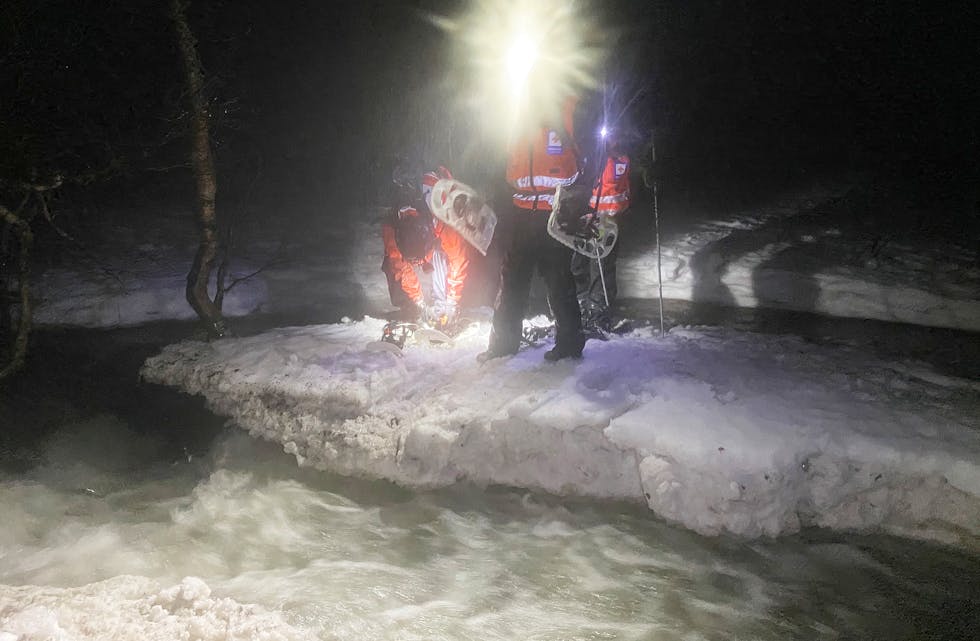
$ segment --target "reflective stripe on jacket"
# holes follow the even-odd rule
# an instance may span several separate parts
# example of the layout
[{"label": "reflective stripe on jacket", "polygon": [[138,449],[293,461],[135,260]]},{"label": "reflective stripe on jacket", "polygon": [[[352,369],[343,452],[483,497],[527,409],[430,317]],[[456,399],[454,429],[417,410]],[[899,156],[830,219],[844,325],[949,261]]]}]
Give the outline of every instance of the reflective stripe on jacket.
[{"label": "reflective stripe on jacket", "polygon": [[559,185],[566,186],[573,184],[579,176],[579,157],[574,140],[573,121],[574,101],[569,100],[564,106],[562,115],[563,129],[542,127],[536,133],[518,138],[511,147],[506,173],[507,182],[517,191],[513,197],[514,204],[521,209],[537,209],[550,211],[555,190]]},{"label": "reflective stripe on jacket", "polygon": [[596,212],[612,215],[625,211],[630,205],[629,157],[625,155],[616,155],[608,158],[600,179],[596,181],[589,204]]},{"label": "reflective stripe on jacket", "polygon": [[448,302],[459,305],[467,277],[470,261],[468,245],[461,235],[442,221],[438,221],[435,228],[435,234],[442,249],[446,256],[447,269],[446,278],[446,296]]}]

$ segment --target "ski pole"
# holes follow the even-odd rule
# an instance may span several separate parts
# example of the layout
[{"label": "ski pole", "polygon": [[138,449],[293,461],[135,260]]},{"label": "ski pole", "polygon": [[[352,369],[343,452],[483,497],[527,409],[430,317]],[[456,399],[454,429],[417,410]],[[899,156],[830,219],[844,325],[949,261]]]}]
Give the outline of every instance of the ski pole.
[{"label": "ski pole", "polygon": [[[600,152],[598,156],[600,164],[597,178],[595,182],[595,204],[591,209],[591,213],[595,220],[598,220],[598,211],[603,193],[603,177],[608,160],[606,153],[606,146],[607,126],[603,124],[600,136]],[[609,299],[600,255],[599,244],[599,234],[597,225],[595,234],[596,238],[596,257],[606,308],[609,309]]]},{"label": "ski pole", "polygon": [[[659,311],[660,329],[661,337],[665,336],[664,335],[663,292],[661,261],[662,263],[659,223],[658,196],[658,188],[657,181],[653,166],[651,168],[653,196],[653,204],[655,223],[655,232],[657,255],[657,264],[659,295]],[[651,152],[653,165],[655,166],[656,160],[656,156],[655,147],[652,134],[651,136]]]},{"label": "ski pole", "polygon": [[598,240],[598,237],[595,244],[596,252],[596,257],[600,279],[603,291],[606,308],[608,309],[610,305],[604,273]]}]

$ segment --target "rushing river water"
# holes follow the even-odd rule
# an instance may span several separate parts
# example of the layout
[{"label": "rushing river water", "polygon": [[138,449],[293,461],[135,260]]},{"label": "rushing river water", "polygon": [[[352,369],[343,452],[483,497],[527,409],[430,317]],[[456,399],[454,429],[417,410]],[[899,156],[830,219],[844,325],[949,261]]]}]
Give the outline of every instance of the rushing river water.
[{"label": "rushing river water", "polygon": [[[707,538],[664,524],[642,507],[574,501],[503,488],[460,487],[438,492],[411,492],[385,483],[354,480],[297,468],[294,459],[205,413],[198,402],[133,381],[132,368],[152,346],[131,334],[117,335],[110,350],[102,343],[100,364],[88,364],[56,337],[39,347],[56,370],[14,389],[16,397],[0,406],[8,436],[3,442],[0,496],[0,585],[0,599],[15,586],[76,587],[122,575],[148,577],[169,586],[190,575],[202,578],[217,595],[279,611],[290,624],[321,639],[975,639],[980,628],[980,558],[966,552],[896,538],[812,531],[776,540],[741,541],[725,537]],[[87,367],[100,368],[104,375],[96,381],[86,377]]]}]

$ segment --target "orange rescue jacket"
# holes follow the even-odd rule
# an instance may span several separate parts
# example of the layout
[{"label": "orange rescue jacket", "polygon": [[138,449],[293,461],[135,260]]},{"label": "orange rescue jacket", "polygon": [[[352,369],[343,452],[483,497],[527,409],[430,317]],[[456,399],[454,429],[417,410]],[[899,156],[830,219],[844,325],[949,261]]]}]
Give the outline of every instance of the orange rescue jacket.
[{"label": "orange rescue jacket", "polygon": [[[461,299],[469,268],[470,258],[467,243],[456,231],[441,221],[435,220],[434,234],[447,258],[447,301],[458,305]],[[401,254],[396,241],[396,217],[390,216],[382,222],[382,236],[385,254],[385,269],[391,271],[407,296],[419,305],[424,300],[421,286],[412,264]],[[414,207],[404,207],[396,212],[394,216],[419,215]],[[429,262],[432,258],[432,251],[430,251],[422,262]]]},{"label": "orange rescue jacket", "polygon": [[506,180],[516,191],[513,196],[513,203],[521,209],[551,211],[555,190],[559,185],[568,186],[574,183],[579,175],[579,154],[575,143],[573,121],[574,101],[566,101],[562,115],[562,128],[542,127],[534,134],[519,137],[511,147],[506,172]]},{"label": "orange rescue jacket", "polygon": [[598,213],[613,215],[623,212],[630,206],[630,200],[629,157],[624,154],[617,154],[608,157],[603,171],[593,188],[589,206]]}]

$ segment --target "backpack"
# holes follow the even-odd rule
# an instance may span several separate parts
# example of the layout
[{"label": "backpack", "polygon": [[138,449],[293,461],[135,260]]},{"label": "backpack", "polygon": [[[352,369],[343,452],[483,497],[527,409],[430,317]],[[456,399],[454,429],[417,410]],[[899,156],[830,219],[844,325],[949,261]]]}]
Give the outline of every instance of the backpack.
[{"label": "backpack", "polygon": [[435,241],[432,218],[424,204],[419,203],[413,208],[403,208],[395,213],[395,238],[398,248],[405,260],[415,263],[424,261],[432,250]]}]

